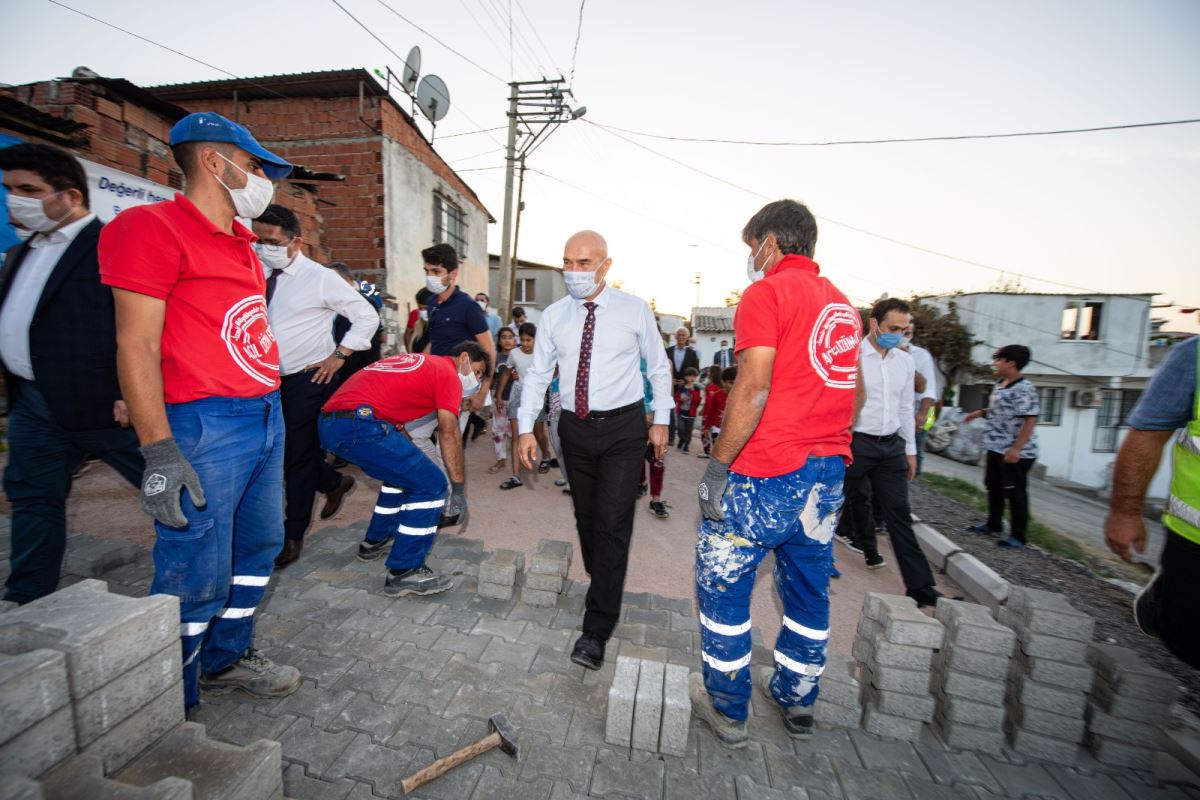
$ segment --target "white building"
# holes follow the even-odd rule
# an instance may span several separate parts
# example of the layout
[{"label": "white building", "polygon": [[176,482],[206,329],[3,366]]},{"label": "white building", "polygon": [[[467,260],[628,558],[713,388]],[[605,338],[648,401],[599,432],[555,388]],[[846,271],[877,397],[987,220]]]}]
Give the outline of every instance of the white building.
[{"label": "white building", "polygon": [[[1153,373],[1150,316],[1152,294],[1122,295],[1080,295],[984,292],[925,298],[944,310],[954,300],[963,324],[980,343],[972,350],[972,359],[979,364],[991,364],[993,351],[1007,344],[1021,344],[1031,348],[1033,360],[1023,372],[1038,389],[1042,409],[1037,429],[1040,451],[1038,462],[1045,467],[1047,476],[1098,490],[1104,487],[1131,412]],[[968,411],[985,406],[992,384],[959,385],[955,402]],[[1150,497],[1166,496],[1170,475],[1169,459],[1165,458],[1150,487]]]},{"label": "white building", "polygon": [[714,356],[719,349],[721,341],[727,341],[730,347],[734,345],[733,320],[737,307],[693,307],[691,314],[693,335],[696,341],[695,349],[697,350],[702,368],[708,367],[714,363]]},{"label": "white building", "polygon": [[[567,294],[561,266],[554,266],[518,259],[516,266],[516,282],[513,297],[513,305],[522,307],[527,313],[527,320],[536,324],[540,320],[541,311]],[[489,265],[488,294],[494,307],[499,295],[500,255],[489,254]]]}]

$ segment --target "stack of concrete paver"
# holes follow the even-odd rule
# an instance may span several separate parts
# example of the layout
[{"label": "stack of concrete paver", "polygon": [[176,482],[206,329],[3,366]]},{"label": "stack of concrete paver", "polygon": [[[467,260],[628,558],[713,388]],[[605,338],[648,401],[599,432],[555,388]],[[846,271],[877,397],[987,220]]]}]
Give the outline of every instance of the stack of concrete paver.
[{"label": "stack of concrete paver", "polygon": [[529,605],[547,607],[556,605],[559,594],[565,589],[565,580],[569,572],[573,549],[569,542],[546,539],[541,539],[538,544],[525,577],[525,582],[522,592],[522,600]]},{"label": "stack of concrete paver", "polygon": [[942,598],[937,604],[935,618],[942,622],[946,630],[945,643],[934,659],[934,691],[937,703],[934,727],[946,744],[959,749],[1000,754],[1004,744],[1003,724],[1005,716],[1006,679],[1015,642],[1015,633],[995,620],[989,610],[981,605]]},{"label": "stack of concrete paver", "polygon": [[614,745],[682,757],[686,754],[691,708],[688,693],[688,670],[686,666],[618,656],[614,678],[609,690],[604,741]]},{"label": "stack of concrete paver", "polygon": [[1169,719],[1171,706],[1178,697],[1180,689],[1178,681],[1168,674],[1149,666],[1128,649],[1108,644],[1092,644],[1086,657],[1096,673],[1086,714],[1087,724],[1086,746],[1099,762],[1108,764],[1150,770],[1159,751],[1160,726]]},{"label": "stack of concrete paver", "polygon": [[813,714],[815,721],[836,727],[849,728],[859,728],[862,717],[862,693],[859,680],[855,676],[857,664],[853,658],[837,653],[827,652],[825,669],[819,681],[819,696],[813,707]]},{"label": "stack of concrete paver", "polygon": [[911,598],[869,592],[865,599],[853,652],[862,665],[861,683],[863,688],[864,728],[873,734],[899,739],[912,739],[919,736],[923,723],[933,720],[935,704],[930,692],[932,659],[935,651],[942,646],[944,634],[942,623],[920,612]]},{"label": "stack of concrete paver", "polygon": [[1008,715],[1005,726],[1012,749],[1021,754],[1067,765],[1075,764],[1084,732],[1084,714],[1093,674],[1086,657],[1094,626],[1094,619],[1075,609],[1061,594],[1022,587],[1012,587],[1007,605],[1000,610],[999,621],[1016,631],[1018,642],[1010,668],[1007,699]]},{"label": "stack of concrete paver", "polygon": [[524,569],[524,552],[500,548],[479,564],[478,579],[478,592],[480,596],[502,600],[510,600],[513,596],[518,577]]}]

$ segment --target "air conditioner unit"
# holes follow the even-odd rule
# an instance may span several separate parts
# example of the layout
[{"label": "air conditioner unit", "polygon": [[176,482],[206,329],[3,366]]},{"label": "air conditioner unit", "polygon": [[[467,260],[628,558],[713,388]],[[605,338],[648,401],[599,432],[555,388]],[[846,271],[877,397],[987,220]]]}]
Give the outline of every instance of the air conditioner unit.
[{"label": "air conditioner unit", "polygon": [[1101,405],[1101,395],[1099,391],[1094,389],[1085,389],[1083,390],[1076,390],[1071,392],[1071,399],[1070,406],[1076,408],[1099,408]]}]

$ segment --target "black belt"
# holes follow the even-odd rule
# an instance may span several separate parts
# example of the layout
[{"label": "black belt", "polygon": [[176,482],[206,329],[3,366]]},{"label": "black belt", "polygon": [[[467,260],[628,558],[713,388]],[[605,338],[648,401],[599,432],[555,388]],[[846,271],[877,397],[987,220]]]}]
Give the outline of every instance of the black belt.
[{"label": "black belt", "polygon": [[585,419],[591,420],[601,420],[616,417],[635,410],[644,408],[644,401],[638,401],[628,405],[614,409],[595,411],[590,411]]},{"label": "black belt", "polygon": [[875,435],[857,431],[852,435],[859,436],[878,442],[885,443],[896,439],[899,435],[898,431],[887,435]]},{"label": "black belt", "polygon": [[374,417],[374,410],[368,406],[361,406],[355,409],[349,410],[321,411],[321,417],[327,419],[366,419]]}]

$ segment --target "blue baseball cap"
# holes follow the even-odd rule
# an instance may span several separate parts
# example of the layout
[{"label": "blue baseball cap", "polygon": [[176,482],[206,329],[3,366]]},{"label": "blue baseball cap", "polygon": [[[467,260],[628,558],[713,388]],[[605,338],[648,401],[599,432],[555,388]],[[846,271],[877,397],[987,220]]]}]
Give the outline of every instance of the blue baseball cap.
[{"label": "blue baseball cap", "polygon": [[195,112],[187,115],[172,127],[169,137],[169,144],[173,146],[188,142],[223,142],[230,143],[246,151],[260,160],[265,174],[270,180],[279,180],[286,177],[293,170],[293,165],[260,145],[247,128],[213,112]]}]

